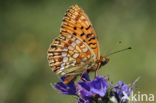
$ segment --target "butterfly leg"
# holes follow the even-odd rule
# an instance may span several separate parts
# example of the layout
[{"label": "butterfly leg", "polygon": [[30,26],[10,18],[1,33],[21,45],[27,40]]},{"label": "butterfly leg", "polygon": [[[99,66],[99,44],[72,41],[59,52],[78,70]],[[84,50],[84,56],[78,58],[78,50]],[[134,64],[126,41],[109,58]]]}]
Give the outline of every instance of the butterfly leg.
[{"label": "butterfly leg", "polygon": [[99,67],[99,65],[95,71],[95,77],[98,76]]},{"label": "butterfly leg", "polygon": [[98,69],[96,69],[95,73],[95,77],[98,76]]},{"label": "butterfly leg", "polygon": [[80,80],[82,80],[82,76],[87,72],[87,69],[86,69],[81,73]]},{"label": "butterfly leg", "polygon": [[95,77],[98,76],[98,69],[96,69],[95,72]]},{"label": "butterfly leg", "polygon": [[69,75],[67,76],[66,76],[64,81],[63,82],[64,84],[68,84],[69,83],[76,78],[76,75]]}]

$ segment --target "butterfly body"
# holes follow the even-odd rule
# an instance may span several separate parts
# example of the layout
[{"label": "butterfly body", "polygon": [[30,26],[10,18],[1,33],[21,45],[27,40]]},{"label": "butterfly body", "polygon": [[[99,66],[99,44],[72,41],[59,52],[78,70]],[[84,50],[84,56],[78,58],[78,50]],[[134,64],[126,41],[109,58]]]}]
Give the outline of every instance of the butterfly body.
[{"label": "butterfly body", "polygon": [[74,5],[67,11],[63,20],[62,27],[61,25],[60,35],[56,38],[53,41],[50,46],[48,50],[48,56],[49,66],[51,67],[52,71],[56,72],[56,74],[59,74],[63,76],[65,75],[67,77],[65,80],[66,83],[70,82],[72,80],[78,75],[80,75],[88,71],[95,71],[101,66],[102,62],[103,64],[108,62],[108,57],[106,57],[100,56],[100,50],[99,45],[96,34],[92,25],[89,19],[82,9],[77,5]]}]

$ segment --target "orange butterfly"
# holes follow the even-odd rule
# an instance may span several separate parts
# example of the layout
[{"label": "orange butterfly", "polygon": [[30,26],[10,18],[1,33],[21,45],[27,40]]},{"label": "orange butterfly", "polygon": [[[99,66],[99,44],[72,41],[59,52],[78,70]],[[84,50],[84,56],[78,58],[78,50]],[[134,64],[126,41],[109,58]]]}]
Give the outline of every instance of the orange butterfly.
[{"label": "orange butterfly", "polygon": [[76,76],[81,75],[86,72],[91,71],[97,71],[100,67],[101,66],[105,64],[109,61],[109,58],[105,56],[100,56],[100,49],[96,34],[92,25],[89,19],[82,9],[77,5],[74,5],[67,11],[63,19],[63,22],[61,27],[60,34],[57,38],[54,39],[50,46],[48,50],[48,58],[49,66],[51,67],[52,71],[56,72],[56,74],[59,74],[63,76],[66,76],[64,83],[66,84],[73,80]]}]

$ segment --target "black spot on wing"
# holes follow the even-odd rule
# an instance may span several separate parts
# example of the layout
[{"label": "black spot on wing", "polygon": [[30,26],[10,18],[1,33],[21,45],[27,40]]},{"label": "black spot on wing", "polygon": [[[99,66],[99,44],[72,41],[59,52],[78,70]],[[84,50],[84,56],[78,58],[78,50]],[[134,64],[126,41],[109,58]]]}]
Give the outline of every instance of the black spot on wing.
[{"label": "black spot on wing", "polygon": [[96,38],[94,37],[93,37],[88,40],[89,41],[94,40]]},{"label": "black spot on wing", "polygon": [[66,22],[65,18],[64,20],[63,18],[63,22]]},{"label": "black spot on wing", "polygon": [[80,35],[80,36],[84,36],[86,34],[83,33],[81,34]]},{"label": "black spot on wing", "polygon": [[82,29],[85,27],[81,26],[81,30]]},{"label": "black spot on wing", "polygon": [[74,30],[78,29],[76,28],[78,27],[74,27]]},{"label": "black spot on wing", "polygon": [[92,33],[91,35],[90,33],[86,35],[87,38],[91,37]]},{"label": "black spot on wing", "polygon": [[73,35],[77,36],[77,35],[74,31]]},{"label": "black spot on wing", "polygon": [[90,25],[85,29],[87,30],[92,26]]},{"label": "black spot on wing", "polygon": [[95,45],[97,43],[90,43],[87,45]]},{"label": "black spot on wing", "polygon": [[53,51],[48,51],[48,53],[53,53]]}]

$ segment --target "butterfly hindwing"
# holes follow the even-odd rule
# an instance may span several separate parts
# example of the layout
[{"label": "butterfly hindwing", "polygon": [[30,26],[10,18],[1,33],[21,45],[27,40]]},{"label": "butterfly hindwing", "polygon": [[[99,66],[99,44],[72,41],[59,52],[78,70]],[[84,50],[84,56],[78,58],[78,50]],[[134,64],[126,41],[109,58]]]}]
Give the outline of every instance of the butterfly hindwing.
[{"label": "butterfly hindwing", "polygon": [[61,35],[55,39],[53,41],[48,50],[48,57],[49,65],[50,65],[52,70],[57,74],[66,75],[76,74],[80,74],[85,70],[83,69],[87,69],[90,63],[93,62],[93,57],[95,61],[95,56],[92,50],[90,50],[86,43],[85,43],[75,36],[76,35],[68,34],[66,35]]}]

